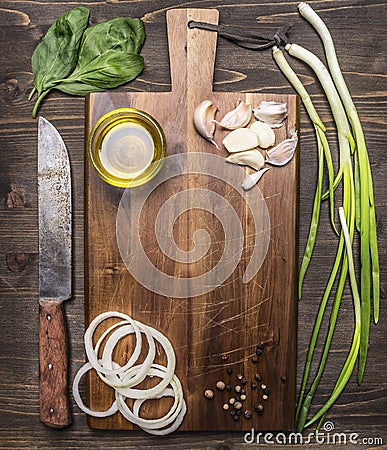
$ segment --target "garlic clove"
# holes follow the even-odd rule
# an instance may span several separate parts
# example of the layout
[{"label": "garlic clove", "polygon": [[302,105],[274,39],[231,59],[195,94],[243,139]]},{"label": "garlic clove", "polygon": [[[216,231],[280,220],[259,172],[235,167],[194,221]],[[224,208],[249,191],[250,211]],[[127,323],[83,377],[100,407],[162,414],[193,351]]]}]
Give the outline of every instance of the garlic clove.
[{"label": "garlic clove", "polygon": [[297,131],[293,130],[290,130],[291,138],[286,139],[279,144],[275,147],[271,149],[266,152],[266,162],[272,165],[278,166],[282,166],[286,164],[293,158],[295,151],[297,147],[298,141]]},{"label": "garlic clove", "polygon": [[216,119],[214,122],[218,125],[229,130],[234,130],[238,128],[242,128],[248,125],[251,119],[252,113],[252,108],[250,104],[247,104],[242,101],[240,101],[238,105],[232,110],[225,114],[219,123]]},{"label": "garlic clove", "polygon": [[259,145],[258,135],[253,131],[248,128],[240,128],[230,132],[223,140],[223,144],[228,152],[232,153],[244,151],[252,149],[258,147]]},{"label": "garlic clove", "polygon": [[212,101],[208,100],[204,100],[195,108],[194,113],[193,119],[195,127],[199,134],[216,146],[218,148],[220,147],[215,143],[214,138],[215,127],[214,118],[218,108],[214,105]]},{"label": "garlic clove", "polygon": [[270,168],[263,168],[253,173],[247,177],[244,181],[241,186],[245,191],[249,190],[256,185],[256,184],[260,179]]},{"label": "garlic clove", "polygon": [[288,114],[287,107],[287,103],[281,103],[273,101],[262,101],[258,108],[253,109],[254,116],[258,119],[268,124],[273,128],[277,128],[282,126],[283,122],[286,118]]},{"label": "garlic clove", "polygon": [[248,166],[256,170],[260,169],[265,165],[265,160],[261,152],[255,148],[251,150],[243,151],[244,152],[232,153],[226,160],[227,162],[235,164]]},{"label": "garlic clove", "polygon": [[250,129],[257,133],[259,140],[259,147],[263,148],[264,149],[268,148],[274,145],[275,143],[275,134],[272,128],[267,124],[261,121],[255,121],[250,125]]}]

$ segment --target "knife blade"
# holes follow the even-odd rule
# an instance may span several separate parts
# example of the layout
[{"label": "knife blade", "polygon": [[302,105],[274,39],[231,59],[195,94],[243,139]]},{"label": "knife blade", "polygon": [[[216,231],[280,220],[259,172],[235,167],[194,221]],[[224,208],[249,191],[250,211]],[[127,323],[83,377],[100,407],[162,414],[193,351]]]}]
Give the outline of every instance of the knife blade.
[{"label": "knife blade", "polygon": [[39,227],[39,362],[40,420],[47,425],[56,428],[64,428],[70,424],[71,420],[67,387],[68,358],[67,353],[67,334],[63,306],[63,302],[71,297],[72,267],[72,261],[71,178],[69,156],[65,145],[60,135],[54,126],[43,117],[39,117],[38,126],[38,205]]}]

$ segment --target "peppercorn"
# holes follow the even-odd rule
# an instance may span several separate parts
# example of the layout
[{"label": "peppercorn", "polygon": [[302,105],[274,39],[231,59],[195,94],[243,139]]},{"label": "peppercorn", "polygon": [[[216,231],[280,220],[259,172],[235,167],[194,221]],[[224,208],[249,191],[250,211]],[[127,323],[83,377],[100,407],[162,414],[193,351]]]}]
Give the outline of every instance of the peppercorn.
[{"label": "peppercorn", "polygon": [[263,343],[259,343],[258,345],[257,343],[256,349],[258,349],[263,350],[264,348],[264,344]]},{"label": "peppercorn", "polygon": [[232,416],[235,416],[236,414],[236,410],[234,409],[233,408],[230,412],[231,417]]},{"label": "peppercorn", "polygon": [[283,375],[280,377],[281,382],[284,383],[287,381],[287,377]]},{"label": "peppercorn", "polygon": [[233,397],[229,399],[229,402],[232,406],[235,402],[235,397],[234,399]]},{"label": "peppercorn", "polygon": [[228,409],[229,411],[229,404],[225,403],[224,405],[223,403],[223,410],[227,411]]},{"label": "peppercorn", "polygon": [[206,390],[205,390],[204,394],[207,399],[212,399],[214,396],[214,392],[212,390],[208,389]]},{"label": "peppercorn", "polygon": [[256,350],[256,354],[257,356],[261,356],[263,353],[262,349],[257,348]]},{"label": "peppercorn", "polygon": [[228,384],[228,386],[227,384],[225,388],[226,390],[227,391],[231,391],[232,390],[232,386]]},{"label": "peppercorn", "polygon": [[224,390],[226,386],[224,382],[220,380],[220,382],[219,380],[216,384],[216,388],[220,391],[223,391]]},{"label": "peppercorn", "polygon": [[240,393],[242,388],[241,387],[240,385],[236,385],[234,388],[235,392]]},{"label": "peppercorn", "polygon": [[262,384],[261,387],[262,390],[265,390],[267,388],[266,384]]},{"label": "peppercorn", "polygon": [[252,411],[247,410],[244,412],[244,416],[246,419],[250,419],[252,415],[251,412]]},{"label": "peppercorn", "polygon": [[247,383],[247,379],[244,377],[243,377],[240,382],[241,382],[242,385],[246,385]]},{"label": "peppercorn", "polygon": [[260,403],[255,403],[254,406],[254,410],[259,413],[262,413],[264,409],[264,406]]},{"label": "peppercorn", "polygon": [[265,401],[268,400],[268,395],[264,394],[262,397],[264,401],[265,399]]},{"label": "peppercorn", "polygon": [[223,361],[227,361],[229,358],[230,357],[226,354],[222,354],[221,357],[221,358]]},{"label": "peppercorn", "polygon": [[238,421],[239,419],[239,415],[235,414],[233,417],[234,421]]},{"label": "peppercorn", "polygon": [[243,375],[240,373],[237,374],[237,379],[240,380],[242,380],[243,379]]},{"label": "peppercorn", "polygon": [[255,373],[255,380],[257,381],[261,381],[261,375],[257,373],[256,375]]},{"label": "peppercorn", "polygon": [[245,389],[242,388],[240,393],[242,394],[246,394],[246,393]]},{"label": "peppercorn", "polygon": [[226,371],[227,373],[227,374],[231,375],[233,370],[231,367],[228,367]]},{"label": "peppercorn", "polygon": [[270,390],[266,388],[266,389],[263,390],[263,392],[265,395],[269,395],[270,394]]},{"label": "peppercorn", "polygon": [[240,400],[244,401],[245,399],[246,401],[246,397],[247,398],[245,394],[243,394],[240,396]]},{"label": "peppercorn", "polygon": [[257,384],[253,382],[251,384],[251,389],[257,389]]},{"label": "peppercorn", "polygon": [[253,356],[252,359],[252,363],[256,364],[258,362],[258,358],[255,356]]},{"label": "peppercorn", "polygon": [[236,402],[235,402],[233,406],[234,406],[234,409],[239,410],[241,409],[243,405],[242,404],[242,403],[238,401]]}]

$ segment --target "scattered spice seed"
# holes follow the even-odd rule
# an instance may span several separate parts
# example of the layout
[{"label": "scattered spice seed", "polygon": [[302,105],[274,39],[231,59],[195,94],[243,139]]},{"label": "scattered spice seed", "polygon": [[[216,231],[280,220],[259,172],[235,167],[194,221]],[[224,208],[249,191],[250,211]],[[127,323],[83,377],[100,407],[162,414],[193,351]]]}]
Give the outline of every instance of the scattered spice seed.
[{"label": "scattered spice seed", "polygon": [[250,419],[252,416],[251,411],[247,410],[244,412],[244,416],[246,419]]},{"label": "scattered spice seed", "polygon": [[253,382],[251,384],[251,389],[257,389],[257,384]]},{"label": "scattered spice seed", "polygon": [[257,381],[261,381],[261,375],[257,373],[255,376],[255,380]]},{"label": "scattered spice seed", "polygon": [[255,403],[254,408],[255,411],[259,413],[262,413],[264,409],[264,406],[260,403]]},{"label": "scattered spice seed", "polygon": [[239,415],[237,414],[236,413],[233,417],[234,421],[238,421],[239,419]]},{"label": "scattered spice seed", "polygon": [[235,402],[233,406],[234,406],[234,409],[239,410],[241,409],[243,405],[242,404],[242,403],[238,401],[239,402]]},{"label": "scattered spice seed", "polygon": [[263,350],[264,348],[264,344],[262,343],[258,343],[260,344],[257,344],[256,348],[259,349]]},{"label": "scattered spice seed", "polygon": [[268,398],[268,395],[265,394],[262,396],[263,400],[268,400],[269,396]]},{"label": "scattered spice seed", "polygon": [[229,404],[233,405],[235,402],[235,398],[233,397],[229,399]]},{"label": "scattered spice seed", "polygon": [[240,396],[240,400],[243,401],[247,399],[245,398],[247,398],[245,394],[243,394]]},{"label": "scattered spice seed", "polygon": [[236,391],[234,392],[240,393],[242,388],[241,387],[240,385],[236,385],[234,389]]},{"label": "scattered spice seed", "polygon": [[243,387],[240,393],[242,394],[246,394],[245,388],[244,390]]},{"label": "scattered spice seed", "polygon": [[204,394],[207,399],[212,399],[214,396],[214,392],[212,390],[208,389],[206,390],[205,390]]},{"label": "scattered spice seed", "polygon": [[256,364],[258,362],[258,358],[255,356],[253,356],[252,359],[252,363]]},{"label": "scattered spice seed", "polygon": [[226,371],[227,373],[227,374],[231,375],[233,371],[234,370],[230,367],[228,367]]},{"label": "scattered spice seed", "polygon": [[244,376],[241,380],[241,384],[244,385],[248,384],[247,383],[247,380]]},{"label": "scattered spice seed", "polygon": [[223,403],[223,410],[227,411],[228,409],[229,411],[229,404],[225,403],[224,405]]},{"label": "scattered spice seed", "polygon": [[256,350],[256,354],[257,356],[261,356],[263,354],[263,350],[262,350],[258,348]]},{"label": "scattered spice seed", "polygon": [[231,417],[232,416],[235,416],[236,414],[236,410],[234,409],[233,408],[230,412]]},{"label": "scattered spice seed", "polygon": [[265,390],[267,388],[266,384],[262,384],[261,387],[262,390]]},{"label": "scattered spice seed", "polygon": [[283,375],[280,377],[280,379],[282,383],[286,383],[287,379],[287,377]]},{"label": "scattered spice seed", "polygon": [[242,380],[243,379],[243,375],[240,373],[237,374],[237,379],[240,380]]},{"label": "scattered spice seed", "polygon": [[223,361],[227,361],[229,358],[230,357],[226,354],[222,354],[221,357],[221,358]]},{"label": "scattered spice seed", "polygon": [[223,391],[224,390],[226,386],[224,382],[220,380],[220,382],[219,380],[216,384],[216,388],[220,391]]},{"label": "scattered spice seed", "polygon": [[263,392],[265,395],[269,395],[270,394],[270,390],[266,388],[266,389],[263,390]]},{"label": "scattered spice seed", "polygon": [[230,385],[226,385],[226,391],[231,391],[232,390],[232,386]]}]

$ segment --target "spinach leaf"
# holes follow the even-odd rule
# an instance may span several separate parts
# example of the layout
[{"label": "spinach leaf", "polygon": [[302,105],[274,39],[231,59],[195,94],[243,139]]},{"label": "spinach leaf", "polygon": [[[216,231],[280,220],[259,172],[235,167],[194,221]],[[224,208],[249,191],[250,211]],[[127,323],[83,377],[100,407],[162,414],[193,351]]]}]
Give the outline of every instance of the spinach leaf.
[{"label": "spinach leaf", "polygon": [[37,90],[38,95],[38,99],[35,105],[33,115],[35,117],[38,106],[44,97],[56,84],[56,80],[66,78],[75,68],[77,61],[79,47],[82,36],[87,26],[89,17],[89,10],[83,6],[78,6],[67,12],[60,17],[53,23],[42,40],[36,48],[32,56],[32,68],[34,75],[34,87],[30,95],[30,99]]},{"label": "spinach leaf", "polygon": [[115,18],[88,28],[84,33],[80,46],[77,65],[73,73],[54,87],[59,90],[74,95],[84,95],[88,93],[116,87],[135,78],[142,70],[144,66],[143,58],[139,54],[145,39],[145,32],[143,23],[140,19],[124,18]]}]

